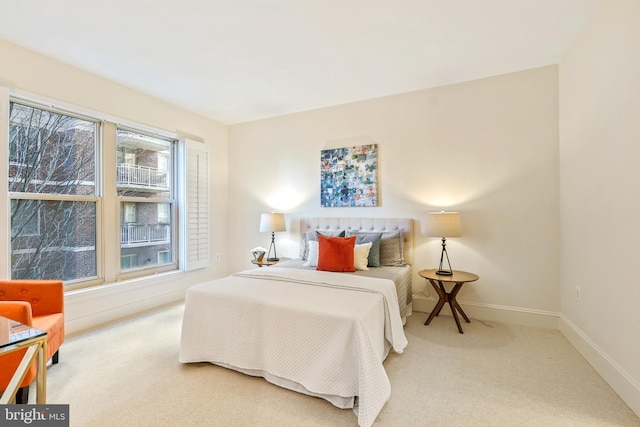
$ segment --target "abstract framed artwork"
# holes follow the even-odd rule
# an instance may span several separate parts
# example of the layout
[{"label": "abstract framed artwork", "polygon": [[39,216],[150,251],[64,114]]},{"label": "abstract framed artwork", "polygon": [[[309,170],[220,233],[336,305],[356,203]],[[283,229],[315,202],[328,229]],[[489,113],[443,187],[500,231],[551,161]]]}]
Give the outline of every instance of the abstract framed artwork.
[{"label": "abstract framed artwork", "polygon": [[354,207],[377,206],[378,202],[377,177],[378,160],[377,144],[321,150],[321,207]]}]

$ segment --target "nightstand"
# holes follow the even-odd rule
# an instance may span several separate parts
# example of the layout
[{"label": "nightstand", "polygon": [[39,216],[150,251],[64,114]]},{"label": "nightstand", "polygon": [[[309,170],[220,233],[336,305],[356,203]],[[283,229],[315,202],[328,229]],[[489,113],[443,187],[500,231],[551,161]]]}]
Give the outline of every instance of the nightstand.
[{"label": "nightstand", "polygon": [[[464,333],[457,315],[458,311],[467,323],[471,322],[456,300],[456,296],[463,285],[468,282],[472,282],[480,279],[476,274],[454,270],[452,275],[440,275],[436,274],[436,269],[430,270],[422,270],[418,274],[429,281],[439,296],[439,300],[427,319],[424,325],[428,325],[434,317],[438,315],[445,303],[448,303],[460,334]],[[455,284],[451,292],[446,292],[444,282]]]},{"label": "nightstand", "polygon": [[281,261],[282,260],[274,261],[261,260],[257,260],[253,259],[255,260],[251,260],[251,263],[260,267],[265,267],[274,265]]}]

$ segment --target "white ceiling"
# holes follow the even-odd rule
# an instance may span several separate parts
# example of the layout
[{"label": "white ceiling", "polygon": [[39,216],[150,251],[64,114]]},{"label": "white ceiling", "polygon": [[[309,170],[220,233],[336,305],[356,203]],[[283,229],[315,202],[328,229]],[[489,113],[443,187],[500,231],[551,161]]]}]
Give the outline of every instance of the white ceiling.
[{"label": "white ceiling", "polygon": [[81,0],[0,0],[0,38],[13,42],[225,123],[230,124],[422,89],[558,63],[600,0],[182,0],[117,0],[103,1]]}]

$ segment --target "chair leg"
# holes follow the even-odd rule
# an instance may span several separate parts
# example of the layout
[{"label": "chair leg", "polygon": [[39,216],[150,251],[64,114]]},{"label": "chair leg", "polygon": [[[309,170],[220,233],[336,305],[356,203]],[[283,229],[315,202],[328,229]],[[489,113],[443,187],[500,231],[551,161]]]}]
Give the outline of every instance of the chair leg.
[{"label": "chair leg", "polygon": [[26,404],[28,403],[29,391],[29,385],[28,385],[18,389],[16,393],[15,400],[16,404]]},{"label": "chair leg", "polygon": [[59,349],[52,357],[52,364],[57,364],[59,359]]}]

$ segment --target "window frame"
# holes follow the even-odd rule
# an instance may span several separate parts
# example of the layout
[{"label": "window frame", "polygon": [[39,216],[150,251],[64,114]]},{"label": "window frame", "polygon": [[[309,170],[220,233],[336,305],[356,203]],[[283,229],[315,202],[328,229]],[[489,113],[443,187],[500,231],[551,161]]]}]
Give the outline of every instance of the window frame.
[{"label": "window frame", "polygon": [[[170,252],[173,258],[170,262],[161,264],[154,264],[148,267],[139,267],[129,270],[124,270],[120,267],[115,279],[119,280],[124,280],[146,276],[160,272],[167,272],[179,269],[179,231],[179,225],[177,213],[177,209],[179,189],[177,183],[177,176],[179,172],[179,146],[180,142],[179,138],[157,133],[149,132],[134,126],[116,125],[116,136],[114,140],[115,147],[114,148],[117,152],[117,131],[121,130],[162,140],[169,143],[169,157],[171,160],[168,165],[167,171],[170,175],[169,186],[172,197],[145,198],[147,197],[117,195],[119,213],[125,203],[146,203],[158,205],[163,204],[169,204],[170,232]],[[120,244],[118,246],[118,253],[122,257],[122,248]],[[117,182],[113,182],[114,188],[117,187]],[[117,165],[117,161],[114,167],[114,171]],[[140,214],[137,212],[137,220]]]},{"label": "window frame", "polygon": [[[101,266],[101,232],[99,225],[101,218],[100,214],[102,205],[101,190],[101,171],[102,157],[101,153],[102,121],[92,116],[73,112],[53,106],[15,96],[9,96],[6,101],[7,111],[6,115],[7,137],[7,146],[5,152],[7,164],[22,164],[16,161],[11,161],[10,128],[10,107],[11,103],[52,113],[57,114],[92,123],[94,128],[94,137],[93,152],[94,166],[93,194],[87,195],[77,194],[20,192],[8,191],[9,183],[5,189],[9,206],[12,200],[37,200],[45,202],[95,203],[95,245],[93,249],[95,253],[95,275],[71,280],[65,280],[65,289],[74,289],[78,287],[88,287],[104,283],[100,276]],[[8,277],[12,278],[13,263],[12,259],[13,249],[10,237],[7,243],[8,251]],[[11,219],[11,215],[7,215],[7,227],[10,231],[9,236],[13,236]],[[37,143],[39,148],[42,142],[39,137]],[[5,175],[9,179],[9,170],[7,169]],[[18,253],[27,250],[17,249]],[[36,265],[35,269],[42,269]],[[43,230],[40,228],[40,236]]]},{"label": "window frame", "polygon": [[[4,115],[0,120],[0,131],[5,126],[7,142],[4,157],[8,166],[10,162],[9,131],[9,103],[15,103],[89,121],[95,124],[95,180],[94,195],[40,194],[9,192],[6,186],[3,192],[7,200],[18,199],[34,199],[50,201],[88,202],[95,203],[95,236],[96,276],[65,281],[65,291],[96,287],[135,278],[145,279],[159,273],[183,271],[181,265],[183,249],[181,237],[182,219],[180,213],[184,208],[181,201],[184,189],[177,184],[182,180],[179,175],[184,173],[180,166],[182,162],[182,146],[185,141],[176,134],[111,117],[99,119],[100,114],[88,113],[81,108],[71,107],[59,107],[47,101],[6,91],[0,97],[6,108]],[[116,170],[117,160],[116,145],[117,147],[116,129],[123,129],[170,141],[171,152],[169,166],[170,182],[172,198],[145,199],[141,200],[117,195]],[[114,217],[111,213],[120,212],[121,202],[165,203],[169,205],[172,262],[129,271],[121,271],[120,236],[120,215]],[[7,226],[8,267],[5,271],[6,277],[10,277],[12,264],[10,256],[11,248],[11,216],[6,216]],[[8,176],[6,167],[1,170]]]}]

